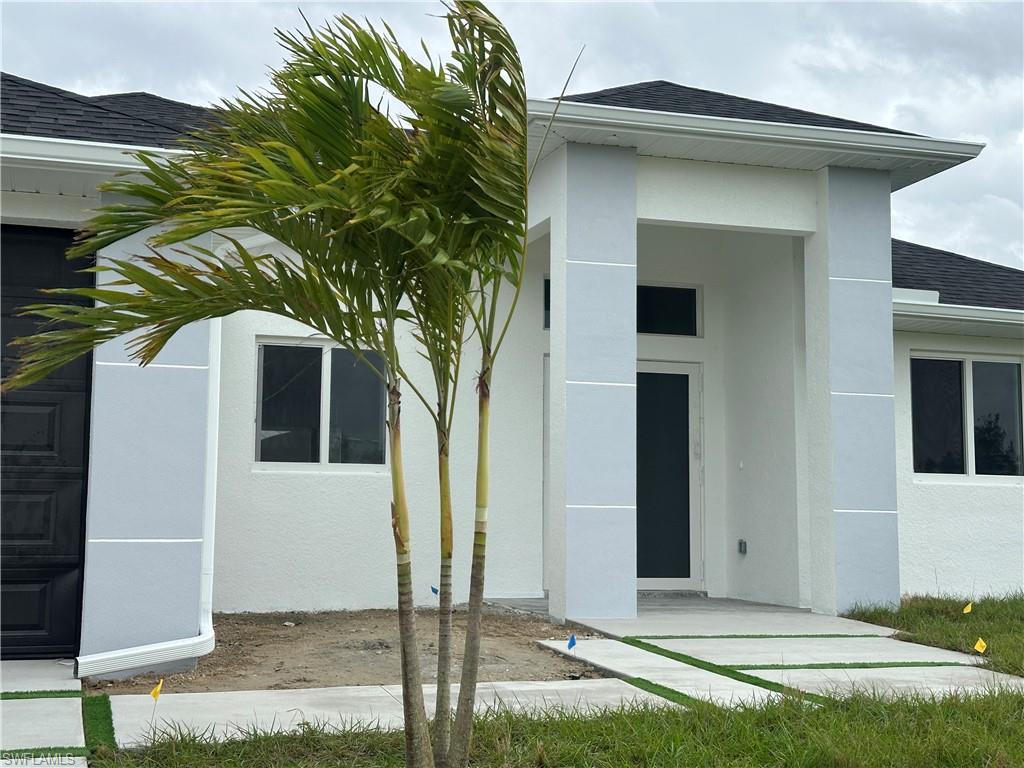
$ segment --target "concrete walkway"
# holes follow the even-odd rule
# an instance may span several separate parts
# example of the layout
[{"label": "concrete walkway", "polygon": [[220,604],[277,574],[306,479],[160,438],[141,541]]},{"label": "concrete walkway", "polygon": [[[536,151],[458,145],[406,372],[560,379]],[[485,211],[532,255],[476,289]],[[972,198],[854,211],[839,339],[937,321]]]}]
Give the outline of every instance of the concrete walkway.
[{"label": "concrete walkway", "polygon": [[638,602],[638,616],[631,619],[573,618],[573,622],[596,630],[609,637],[620,637],[758,635],[824,635],[828,634],[890,636],[894,630],[887,628],[839,617],[814,614],[808,610],[736,600],[683,595],[661,597],[643,597]]},{"label": "concrete walkway", "polygon": [[579,640],[574,649],[569,650],[565,641],[540,641],[540,645],[567,656],[578,659],[618,677],[643,679],[672,689],[691,697],[709,701],[724,706],[760,703],[778,698],[779,694],[758,686],[743,682],[643,650],[613,639]]},{"label": "concrete walkway", "polygon": [[[81,682],[73,677],[73,668],[69,662],[44,660],[40,661],[0,661],[0,689],[4,693],[39,694],[33,697],[0,700],[0,751],[39,749],[83,749],[85,744],[80,698],[76,696],[55,697],[45,695],[56,691],[76,693],[81,690]],[[61,766],[86,766],[85,758],[79,757],[73,758],[61,757]]]},{"label": "concrete walkway", "polygon": [[[219,738],[227,738],[245,729],[256,728],[269,731],[292,731],[305,723],[341,727],[354,724],[392,729],[402,728],[401,685],[283,690],[164,694],[157,705],[154,729],[149,728],[154,702],[148,695],[112,695],[111,704],[115,735],[119,746],[135,746],[146,743],[154,730],[166,729],[172,724]],[[634,703],[666,707],[666,700],[640,690],[618,679],[589,679],[574,681],[541,681],[482,683],[478,686],[477,707],[481,710],[501,706],[521,711],[534,712],[556,709],[583,711],[617,708]],[[432,711],[434,705],[433,686],[426,686],[427,711]],[[454,701],[459,686],[453,686]]]},{"label": "concrete walkway", "polygon": [[[890,638],[891,629],[837,617],[819,615],[797,609],[730,600],[675,596],[640,600],[636,619],[577,619],[576,623],[617,638],[636,638],[651,648],[642,648],[615,640],[583,639],[570,651],[564,641],[541,641],[541,645],[568,656],[574,656],[621,678],[640,677],[664,685],[688,696],[733,705],[755,703],[771,697],[769,689],[780,685],[814,694],[842,696],[855,692],[872,692],[887,696],[907,695],[942,696],[955,692],[974,693],[1000,688],[1024,689],[1024,679],[979,668],[984,658]],[[714,672],[700,667],[698,663],[715,665]]]}]

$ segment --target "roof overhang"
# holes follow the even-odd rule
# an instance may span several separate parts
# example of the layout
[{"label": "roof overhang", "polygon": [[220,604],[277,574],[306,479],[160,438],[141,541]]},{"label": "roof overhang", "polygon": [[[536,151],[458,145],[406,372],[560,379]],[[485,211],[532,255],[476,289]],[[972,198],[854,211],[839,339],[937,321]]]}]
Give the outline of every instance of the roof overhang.
[{"label": "roof overhang", "polygon": [[890,171],[894,191],[977,157],[985,145],[981,143],[896,134],[680,114],[564,101],[529,99],[531,158],[545,155],[565,142],[634,147],[643,155],[815,171],[828,166],[850,167]]},{"label": "roof overhang", "polygon": [[938,295],[930,291],[912,291],[894,288],[893,305],[893,330],[914,332],[1024,339],[1024,311],[999,308],[941,304],[937,303]]},{"label": "roof overhang", "polygon": [[139,169],[143,167],[137,160],[131,157],[131,153],[142,151],[168,157],[181,154],[182,150],[42,137],[14,134],[0,134],[0,160],[5,165],[26,168],[60,169],[72,171],[101,172],[113,172]]}]

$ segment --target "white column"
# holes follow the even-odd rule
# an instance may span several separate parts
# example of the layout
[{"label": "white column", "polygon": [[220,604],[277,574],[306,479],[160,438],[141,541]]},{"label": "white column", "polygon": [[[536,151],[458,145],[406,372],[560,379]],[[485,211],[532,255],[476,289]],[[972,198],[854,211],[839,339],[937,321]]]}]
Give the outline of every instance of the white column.
[{"label": "white column", "polygon": [[808,443],[810,467],[813,604],[816,609],[844,611],[855,603],[898,602],[900,592],[896,493],[895,422],[891,300],[890,181],[887,173],[829,167],[819,173],[818,232],[807,240],[805,272],[808,390]]},{"label": "white column", "polygon": [[549,417],[550,472],[549,503],[560,539],[555,545],[564,553],[564,570],[549,585],[551,613],[559,617],[632,617],[636,611],[636,323],[636,155],[632,149],[570,144],[550,159],[553,174],[564,180],[564,205],[553,206],[551,221],[551,303]]},{"label": "white column", "polygon": [[[182,328],[151,365],[140,367],[129,357],[125,338],[98,347],[94,356],[81,647],[82,657],[197,637],[209,606],[201,572],[212,567],[212,544],[218,387],[219,321],[207,321]],[[145,232],[101,250],[98,261],[144,253]],[[112,279],[100,272],[99,283]]]}]

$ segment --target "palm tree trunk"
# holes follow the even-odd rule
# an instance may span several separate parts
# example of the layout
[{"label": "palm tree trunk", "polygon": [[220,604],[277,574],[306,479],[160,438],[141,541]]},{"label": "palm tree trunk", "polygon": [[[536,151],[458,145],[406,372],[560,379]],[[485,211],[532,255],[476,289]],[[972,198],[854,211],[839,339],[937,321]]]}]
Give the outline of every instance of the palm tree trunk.
[{"label": "palm tree trunk", "polygon": [[476,508],[466,634],[457,711],[452,737],[448,763],[449,768],[463,768],[468,762],[472,733],[475,696],[479,666],[479,655],[481,636],[481,622],[484,588],[487,523],[489,496],[489,426],[490,404],[490,362],[486,354],[478,386],[478,445],[476,487]]},{"label": "palm tree trunk", "polygon": [[438,467],[440,500],[440,554],[437,683],[433,746],[435,765],[439,768],[447,767],[452,718],[451,707],[452,612],[452,569],[453,535],[448,436],[444,430],[438,429]]},{"label": "palm tree trunk", "polygon": [[397,380],[389,384],[388,421],[391,457],[392,499],[392,526],[395,544],[397,575],[404,727],[406,746],[406,764],[411,768],[430,768],[433,764],[430,737],[425,711],[419,650],[417,639],[413,593],[409,515],[402,458],[400,389]]}]

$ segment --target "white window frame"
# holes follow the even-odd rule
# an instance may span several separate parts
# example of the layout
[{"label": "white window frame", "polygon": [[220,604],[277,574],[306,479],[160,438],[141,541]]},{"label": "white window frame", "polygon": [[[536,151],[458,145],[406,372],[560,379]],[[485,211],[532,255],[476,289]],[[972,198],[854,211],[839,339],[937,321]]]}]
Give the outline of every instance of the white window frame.
[{"label": "white window frame", "polygon": [[703,319],[704,309],[704,286],[700,284],[682,282],[651,280],[642,280],[637,282],[637,287],[659,287],[695,290],[695,335],[677,334],[663,334],[637,331],[638,336],[669,339],[704,339],[704,323]]},{"label": "white window frame", "polygon": [[961,363],[962,407],[961,417],[964,436],[964,460],[965,472],[961,474],[917,472],[914,468],[913,401],[913,380],[912,371],[908,377],[910,410],[911,409],[910,453],[911,469],[916,482],[939,481],[964,481],[1000,484],[1018,484],[1022,482],[1022,475],[998,475],[977,473],[975,463],[974,412],[973,362],[992,362],[1016,364],[1021,367],[1021,407],[1024,414],[1024,357],[984,353],[978,354],[911,349],[908,360],[921,359],[942,360]]},{"label": "white window frame", "polygon": [[[352,463],[329,463],[331,368],[331,350],[345,348],[329,339],[320,336],[302,337],[272,336],[257,336],[255,340],[255,378],[252,426],[253,472],[296,472],[303,473],[318,472],[350,474],[387,474],[390,470],[390,451],[387,443],[386,410],[384,416],[385,457],[382,464]],[[321,350],[319,462],[286,462],[262,461],[257,458],[259,447],[259,428],[262,381],[262,346],[316,347]]]}]

